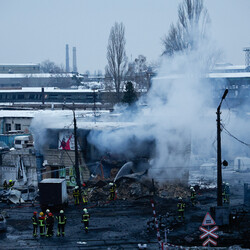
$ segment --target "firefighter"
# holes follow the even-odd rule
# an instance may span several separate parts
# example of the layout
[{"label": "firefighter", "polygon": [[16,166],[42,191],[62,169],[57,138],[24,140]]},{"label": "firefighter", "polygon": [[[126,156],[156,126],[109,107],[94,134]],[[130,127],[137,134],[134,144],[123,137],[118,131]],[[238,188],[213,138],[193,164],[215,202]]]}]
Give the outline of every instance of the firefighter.
[{"label": "firefighter", "polygon": [[226,183],[225,186],[225,203],[229,204],[230,202],[230,188],[229,183]]},{"label": "firefighter", "polygon": [[81,196],[80,191],[78,186],[76,186],[73,191],[73,195],[75,203],[75,205],[79,205],[80,199],[80,194]]},{"label": "firefighter", "polygon": [[62,234],[63,238],[65,235],[65,227],[67,219],[65,215],[64,216],[64,211],[62,210],[60,210],[60,212],[59,216],[56,217],[58,221],[58,228],[57,235],[59,238]]},{"label": "firefighter", "polygon": [[48,208],[45,213],[45,218],[48,218],[50,211]]},{"label": "firefighter", "polygon": [[37,212],[35,212],[37,211],[33,212],[32,220],[33,228],[33,237],[37,237],[37,233],[38,223]]},{"label": "firefighter", "polygon": [[90,216],[86,208],[83,209],[82,219],[82,223],[84,223],[85,231],[87,234],[88,232],[89,222]]},{"label": "firefighter", "polygon": [[114,183],[109,183],[110,189],[109,188],[110,194],[109,200],[115,200],[116,188],[116,184]]},{"label": "firefighter", "polygon": [[225,190],[226,184],[223,180],[222,185],[222,195],[223,203],[227,202],[226,201],[226,199]]},{"label": "firefighter", "polygon": [[195,206],[196,202],[196,193],[194,187],[190,187],[191,193],[191,200],[192,206]]},{"label": "firefighter", "polygon": [[39,221],[40,235],[41,236],[45,236],[45,220],[44,213],[42,212],[40,212],[38,220]]},{"label": "firefighter", "polygon": [[83,186],[82,193],[83,204],[86,205],[88,202],[88,191],[86,183],[85,182],[81,185]]},{"label": "firefighter", "polygon": [[3,183],[3,187],[5,191],[6,190],[8,189],[8,185],[6,179],[5,179]]},{"label": "firefighter", "polygon": [[8,185],[9,188],[12,188],[14,186],[15,182],[10,179]]},{"label": "firefighter", "polygon": [[183,220],[185,219],[184,212],[185,208],[185,204],[180,196],[178,199],[179,201],[177,205],[178,211],[178,218],[179,220]]},{"label": "firefighter", "polygon": [[50,212],[49,212],[48,217],[46,219],[46,227],[47,231],[46,233],[46,237],[49,237],[53,236],[54,219],[53,214]]}]

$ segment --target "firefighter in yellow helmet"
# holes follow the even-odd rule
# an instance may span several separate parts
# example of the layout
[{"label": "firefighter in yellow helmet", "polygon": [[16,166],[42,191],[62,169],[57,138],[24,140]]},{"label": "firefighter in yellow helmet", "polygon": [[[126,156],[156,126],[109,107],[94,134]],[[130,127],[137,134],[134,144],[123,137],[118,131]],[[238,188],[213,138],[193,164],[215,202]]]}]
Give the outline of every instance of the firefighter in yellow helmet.
[{"label": "firefighter in yellow helmet", "polygon": [[38,223],[39,221],[40,236],[43,236],[41,237],[45,236],[45,217],[43,212],[40,212],[39,214]]},{"label": "firefighter in yellow helmet", "polygon": [[10,179],[8,185],[9,188],[12,188],[14,186],[15,182],[14,181]]}]

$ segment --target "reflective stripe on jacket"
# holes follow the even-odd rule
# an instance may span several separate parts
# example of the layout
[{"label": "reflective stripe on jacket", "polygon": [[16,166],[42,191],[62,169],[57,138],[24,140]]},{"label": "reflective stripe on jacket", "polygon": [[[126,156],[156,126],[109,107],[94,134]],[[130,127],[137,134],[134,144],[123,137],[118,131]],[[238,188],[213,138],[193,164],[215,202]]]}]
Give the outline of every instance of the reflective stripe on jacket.
[{"label": "reflective stripe on jacket", "polygon": [[59,224],[66,224],[66,221],[67,219],[65,215],[60,215],[57,217],[58,223]]},{"label": "reflective stripe on jacket", "polygon": [[73,196],[76,197],[80,196],[80,191],[78,190],[74,190],[73,192]]},{"label": "reflective stripe on jacket", "polygon": [[32,218],[33,225],[37,225],[38,224],[38,220],[36,216],[34,215]]},{"label": "reflective stripe on jacket", "polygon": [[184,211],[185,205],[184,203],[179,203],[177,204],[178,210],[179,211]]},{"label": "reflective stripe on jacket", "polygon": [[87,213],[86,213],[82,215],[82,221],[89,221],[90,215]]},{"label": "reflective stripe on jacket", "polygon": [[39,226],[45,226],[45,218],[43,217],[39,217],[38,222],[39,220]]}]

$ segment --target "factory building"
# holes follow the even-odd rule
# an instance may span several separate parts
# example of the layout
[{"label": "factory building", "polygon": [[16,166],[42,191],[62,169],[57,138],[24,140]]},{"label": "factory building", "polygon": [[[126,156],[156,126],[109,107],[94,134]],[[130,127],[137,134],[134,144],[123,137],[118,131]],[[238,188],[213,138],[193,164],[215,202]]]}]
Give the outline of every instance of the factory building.
[{"label": "factory building", "polygon": [[0,74],[31,74],[40,73],[40,64],[0,64]]}]

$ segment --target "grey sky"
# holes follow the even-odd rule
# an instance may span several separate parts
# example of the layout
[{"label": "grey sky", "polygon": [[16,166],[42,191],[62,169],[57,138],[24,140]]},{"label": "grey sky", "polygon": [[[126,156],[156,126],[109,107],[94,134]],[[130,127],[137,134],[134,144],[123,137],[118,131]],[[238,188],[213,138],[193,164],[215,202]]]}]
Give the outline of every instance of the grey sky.
[{"label": "grey sky", "polygon": [[[161,40],[168,32],[171,22],[176,23],[177,17],[177,7],[181,0],[65,0],[0,0],[0,63],[39,63],[48,59],[65,66],[65,45],[70,44],[70,64],[72,68],[72,47],[77,46],[77,61],[78,71],[82,73],[89,69],[92,73],[96,70],[104,70],[106,63],[106,51],[110,29],[116,21],[125,24],[126,46],[126,51],[129,59],[133,59],[140,54],[146,55],[148,61],[156,61],[163,49]],[[224,50],[224,61],[236,64],[244,64],[244,55],[242,48],[250,45],[249,25],[250,21],[250,0],[204,0],[211,18],[213,39],[217,45]]]}]

